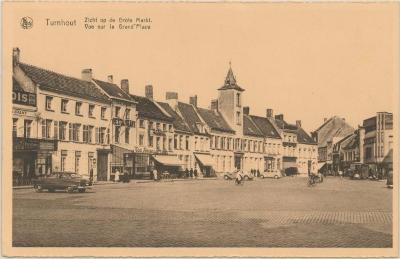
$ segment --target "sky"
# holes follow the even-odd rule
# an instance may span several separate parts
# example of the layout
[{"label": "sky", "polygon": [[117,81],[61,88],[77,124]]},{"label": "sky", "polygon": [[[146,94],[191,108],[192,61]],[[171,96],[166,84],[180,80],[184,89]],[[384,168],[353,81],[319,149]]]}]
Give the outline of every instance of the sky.
[{"label": "sky", "polygon": [[[306,131],[312,131],[323,123],[323,119],[336,115],[343,117],[355,128],[365,119],[373,116],[379,111],[394,111],[395,90],[398,85],[398,46],[399,42],[398,7],[395,3],[389,4],[319,3],[307,4],[295,3],[243,4],[150,4],[118,3],[76,4],[24,3],[24,5],[7,3],[12,12],[5,11],[5,46],[4,55],[11,54],[12,47],[19,47],[21,51],[21,61],[79,78],[82,68],[92,68],[95,78],[106,80],[108,75],[113,75],[115,83],[125,78],[130,80],[130,93],[144,95],[145,84],[153,84],[155,100],[165,100],[165,91],[175,91],[179,93],[179,100],[188,102],[190,96],[197,94],[199,106],[208,107],[211,99],[217,98],[217,89],[222,86],[231,61],[238,84],[244,89],[243,104],[250,107],[250,114],[265,116],[267,108],[272,108],[275,114],[283,113],[286,120],[291,124],[300,119]],[[151,30],[88,31],[84,29],[84,17],[132,17],[151,17]],[[77,27],[51,27],[45,25],[46,18],[52,19],[77,20]],[[22,29],[19,20],[28,14],[34,21],[33,29]]]}]

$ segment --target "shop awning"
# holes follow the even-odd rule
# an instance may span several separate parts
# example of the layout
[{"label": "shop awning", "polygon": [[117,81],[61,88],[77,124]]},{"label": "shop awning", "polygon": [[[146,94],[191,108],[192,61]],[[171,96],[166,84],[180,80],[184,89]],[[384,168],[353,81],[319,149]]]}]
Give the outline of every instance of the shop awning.
[{"label": "shop awning", "polygon": [[157,162],[166,166],[179,166],[183,165],[183,162],[178,159],[177,156],[161,155],[153,155],[153,157]]},{"label": "shop awning", "polygon": [[318,170],[319,170],[327,163],[324,162],[318,162]]},{"label": "shop awning", "polygon": [[207,154],[195,154],[195,156],[203,166],[208,166],[212,167],[214,163],[214,162],[211,156]]}]

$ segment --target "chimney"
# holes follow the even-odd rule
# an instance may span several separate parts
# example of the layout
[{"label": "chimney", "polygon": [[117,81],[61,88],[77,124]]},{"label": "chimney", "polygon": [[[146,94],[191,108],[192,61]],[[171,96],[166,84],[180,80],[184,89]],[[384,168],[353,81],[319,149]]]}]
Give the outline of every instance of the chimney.
[{"label": "chimney", "polygon": [[146,98],[151,99],[152,101],[153,97],[153,86],[151,85],[146,85],[145,88],[145,94]]},{"label": "chimney", "polygon": [[127,79],[122,79],[121,82],[121,89],[125,92],[129,94],[129,80]]},{"label": "chimney", "polygon": [[211,99],[211,108],[210,106],[211,110],[216,111],[218,111],[218,100],[217,99],[213,99],[212,101]]},{"label": "chimney", "polygon": [[20,50],[17,46],[16,48],[13,48],[12,56],[13,58],[13,66],[17,65],[19,63],[20,59]]},{"label": "chimney", "polygon": [[113,75],[108,75],[107,80],[109,83],[113,83]]},{"label": "chimney", "polygon": [[299,128],[301,128],[302,124],[301,125],[301,120],[296,120],[296,126]]},{"label": "chimney", "polygon": [[273,109],[268,109],[267,108],[266,113],[267,118],[273,118]]},{"label": "chimney", "polygon": [[197,107],[197,95],[193,95],[195,96],[191,96],[189,99],[189,103],[196,107]]},{"label": "chimney", "polygon": [[284,119],[284,115],[282,114],[278,114],[280,115],[275,115],[275,119],[278,120],[282,120],[283,121]]},{"label": "chimney", "polygon": [[243,109],[243,114],[245,115],[249,115],[249,110],[250,110],[249,106],[244,106]]},{"label": "chimney", "polygon": [[325,116],[324,120],[324,124],[327,120],[327,119]]},{"label": "chimney", "polygon": [[86,81],[91,81],[92,79],[92,69],[90,68],[86,69],[83,69],[82,72],[82,79]]},{"label": "chimney", "polygon": [[166,92],[166,100],[178,100],[178,93],[176,92]]}]

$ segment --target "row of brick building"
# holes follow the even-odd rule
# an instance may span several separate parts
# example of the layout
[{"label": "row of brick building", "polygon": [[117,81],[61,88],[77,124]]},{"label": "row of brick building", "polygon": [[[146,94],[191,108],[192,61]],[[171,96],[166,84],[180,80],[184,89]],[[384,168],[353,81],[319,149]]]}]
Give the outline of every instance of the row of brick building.
[{"label": "row of brick building", "polygon": [[244,89],[237,84],[235,77],[230,67],[222,87],[218,88],[218,97],[211,101],[209,108],[197,107],[197,96],[191,97],[189,102],[184,102],[178,99],[178,93],[167,91],[165,100],[154,100],[152,85],[145,86],[145,96],[139,96],[130,92],[129,81],[125,78],[118,86],[110,75],[105,81],[94,78],[92,69],[84,69],[80,78],[72,77],[24,63],[20,61],[20,49],[14,48],[13,53],[13,170],[14,178],[29,180],[33,177],[57,171],[74,171],[84,175],[93,176],[95,180],[104,181],[113,179],[115,171],[126,172],[133,178],[149,177],[149,173],[154,166],[160,171],[167,170],[171,172],[195,168],[204,176],[218,175],[238,168],[243,170],[274,171],[296,167],[302,176],[317,170],[317,143],[301,128],[301,121],[291,124],[287,123],[282,115],[273,116],[273,109],[267,109],[265,116],[251,115],[249,107],[242,104]]}]

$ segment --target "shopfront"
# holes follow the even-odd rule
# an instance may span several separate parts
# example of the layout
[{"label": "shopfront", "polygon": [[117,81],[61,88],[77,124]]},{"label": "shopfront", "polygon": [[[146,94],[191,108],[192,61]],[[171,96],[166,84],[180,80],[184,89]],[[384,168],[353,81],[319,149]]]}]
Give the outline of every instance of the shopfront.
[{"label": "shopfront", "polygon": [[215,172],[213,168],[214,161],[213,160],[210,154],[202,154],[196,153],[195,156],[198,166],[199,164],[200,173],[201,171],[204,177],[208,177],[215,176]]},{"label": "shopfront", "polygon": [[170,175],[174,175],[176,177],[180,176],[183,172],[182,168],[183,164],[183,162],[179,160],[177,156],[175,155],[162,155],[158,154],[156,155],[152,155],[152,163],[154,163],[154,167],[157,171],[159,173],[164,174],[166,173]]},{"label": "shopfront", "polygon": [[32,179],[45,175],[48,175],[52,173],[52,152],[57,150],[57,141],[53,140],[36,139],[30,138],[15,137],[13,140],[13,185],[27,185],[31,184]]}]

